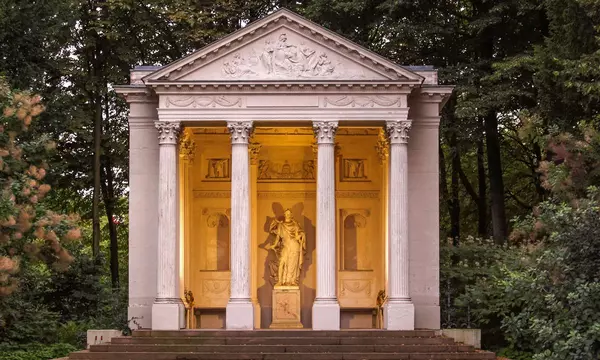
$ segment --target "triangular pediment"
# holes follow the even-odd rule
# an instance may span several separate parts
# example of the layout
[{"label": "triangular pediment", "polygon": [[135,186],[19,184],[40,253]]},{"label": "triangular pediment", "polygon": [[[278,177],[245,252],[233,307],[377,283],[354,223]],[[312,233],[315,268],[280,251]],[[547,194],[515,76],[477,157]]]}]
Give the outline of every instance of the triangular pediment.
[{"label": "triangular pediment", "polygon": [[346,39],[287,10],[281,10],[244,28],[180,60],[166,66],[144,78],[146,83],[177,82],[188,83],[210,81],[220,82],[301,81],[363,81],[420,83],[423,78],[409,70],[393,63]]}]

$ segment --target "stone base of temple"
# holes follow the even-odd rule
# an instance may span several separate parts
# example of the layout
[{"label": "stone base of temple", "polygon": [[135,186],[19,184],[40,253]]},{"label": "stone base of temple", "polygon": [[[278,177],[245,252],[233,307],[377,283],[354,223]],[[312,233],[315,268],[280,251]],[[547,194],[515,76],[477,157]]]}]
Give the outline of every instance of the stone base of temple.
[{"label": "stone base of temple", "polygon": [[312,324],[313,330],[340,330],[340,306],[338,302],[323,302],[315,299],[312,310]]},{"label": "stone base of temple", "polygon": [[226,309],[226,329],[231,330],[254,330],[254,307],[249,298],[247,302],[228,302]]},{"label": "stone base of temple", "polygon": [[293,360],[336,359],[377,359],[382,360],[415,359],[441,360],[456,359],[483,360],[495,360],[496,356],[490,352],[476,350],[473,346],[457,343],[452,338],[440,336],[438,332],[430,330],[404,331],[359,330],[343,331],[277,330],[258,330],[251,332],[218,330],[146,331],[133,331],[132,336],[113,337],[110,343],[91,345],[89,349],[70,354],[70,359],[86,360],[125,360],[210,359],[232,360],[251,359]]},{"label": "stone base of temple", "polygon": [[414,330],[415,326],[415,315],[414,305],[409,302],[392,302],[388,301],[384,307],[384,329],[389,330]]},{"label": "stone base of temple", "polygon": [[178,303],[176,299],[170,302],[156,303],[152,304],[152,329],[159,330],[178,330],[186,326],[182,320],[183,304]]},{"label": "stone base of temple", "polygon": [[273,290],[272,301],[273,306],[272,321],[270,328],[277,329],[303,328],[301,321],[301,296],[299,286],[290,286],[282,287],[276,286]]}]

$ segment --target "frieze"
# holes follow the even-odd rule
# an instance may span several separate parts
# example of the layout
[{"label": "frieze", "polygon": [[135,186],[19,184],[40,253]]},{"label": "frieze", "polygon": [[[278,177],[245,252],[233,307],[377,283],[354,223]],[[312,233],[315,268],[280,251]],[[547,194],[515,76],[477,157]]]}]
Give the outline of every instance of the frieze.
[{"label": "frieze", "polygon": [[316,192],[258,192],[257,197],[260,199],[301,199],[316,198]]},{"label": "frieze", "polygon": [[378,199],[379,197],[379,191],[336,191],[336,197],[339,198],[365,198]]},{"label": "frieze", "polygon": [[323,107],[362,107],[360,108],[369,107],[401,107],[401,103],[402,97],[398,96],[393,97],[389,96],[373,95],[345,95],[337,97],[323,97]]},{"label": "frieze", "polygon": [[259,161],[258,166],[258,181],[275,182],[302,181],[315,181],[315,172],[316,162],[313,160],[308,160],[291,163],[288,161],[278,162],[264,159]]},{"label": "frieze", "polygon": [[194,190],[193,193],[194,198],[230,198],[231,196],[231,192],[229,191],[206,191]]},{"label": "frieze", "polygon": [[229,97],[221,95],[216,96],[198,96],[176,97],[174,98],[167,96],[165,100],[165,107],[169,108],[170,107],[189,108],[189,107],[193,108],[222,107],[228,108],[235,107],[242,107],[242,97]]}]

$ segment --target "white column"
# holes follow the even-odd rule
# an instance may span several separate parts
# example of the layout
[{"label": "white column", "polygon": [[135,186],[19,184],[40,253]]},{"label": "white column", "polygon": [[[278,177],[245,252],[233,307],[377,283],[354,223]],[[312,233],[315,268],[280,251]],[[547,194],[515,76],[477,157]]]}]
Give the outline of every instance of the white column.
[{"label": "white column", "polygon": [[340,330],[340,308],[336,293],[336,252],[335,185],[335,170],[334,145],[335,135],[338,125],[337,121],[312,122],[318,149],[317,172],[317,204],[316,237],[317,279],[316,297],[313,305],[312,316],[312,326],[314,330]]},{"label": "white column", "polygon": [[178,150],[177,143],[180,130],[180,123],[157,121],[155,125],[159,133],[159,160],[158,199],[158,252],[157,283],[157,295],[152,308],[152,330],[178,330],[183,322],[182,318],[184,310],[183,304],[179,296],[179,263],[178,232],[179,222],[178,216],[179,212],[178,201]]},{"label": "white column", "polygon": [[250,269],[251,253],[249,187],[249,167],[248,144],[252,128],[252,121],[229,121],[227,126],[231,134],[232,149],[231,192],[231,234],[230,257],[231,279],[231,293],[229,301],[226,307],[226,329],[252,330],[254,325],[253,306],[251,300],[251,274]]},{"label": "white column", "polygon": [[388,249],[389,253],[388,264],[388,299],[385,306],[384,319],[384,327],[388,330],[414,330],[414,306],[410,297],[409,280],[408,204],[408,166],[407,151],[408,133],[411,127],[411,120],[387,121],[386,128],[390,144],[388,196],[389,203],[388,238]]}]

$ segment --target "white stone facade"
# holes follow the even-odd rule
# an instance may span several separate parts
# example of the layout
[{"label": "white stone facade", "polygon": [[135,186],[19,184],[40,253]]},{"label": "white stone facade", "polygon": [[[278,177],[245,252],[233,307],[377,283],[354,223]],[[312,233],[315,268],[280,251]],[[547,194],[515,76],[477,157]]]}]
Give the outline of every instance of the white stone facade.
[{"label": "white stone facade", "polygon": [[256,224],[255,203],[252,187],[257,175],[248,153],[253,127],[313,127],[316,153],[316,292],[312,310],[312,329],[340,330],[340,302],[339,255],[336,246],[337,219],[336,206],[336,131],[341,127],[380,127],[387,132],[387,144],[380,150],[390,155],[383,160],[388,167],[385,191],[387,217],[385,282],[388,298],[384,313],[384,329],[405,330],[417,328],[439,328],[438,137],[440,110],[453,88],[437,85],[437,73],[430,69],[411,69],[396,65],[286,10],[281,10],[187,57],[161,68],[140,68],[132,71],[132,84],[116,87],[130,104],[130,224],[129,315],[131,328],[179,329],[185,326],[181,289],[182,275],[180,204],[178,138],[183,128],[227,127],[231,135],[230,248],[230,294],[226,307],[226,328],[249,330],[257,327],[257,307],[253,271]]}]

